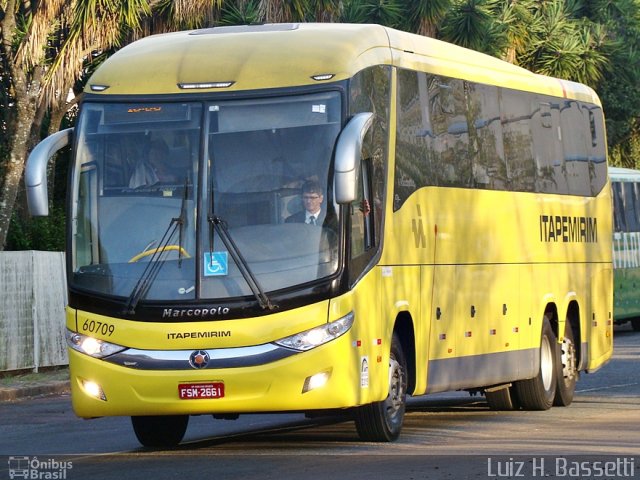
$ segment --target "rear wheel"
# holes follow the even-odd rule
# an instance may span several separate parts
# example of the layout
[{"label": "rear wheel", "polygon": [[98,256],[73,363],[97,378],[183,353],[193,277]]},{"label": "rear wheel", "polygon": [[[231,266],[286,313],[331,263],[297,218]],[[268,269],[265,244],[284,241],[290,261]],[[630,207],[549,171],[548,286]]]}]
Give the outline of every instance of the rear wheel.
[{"label": "rear wheel", "polygon": [[635,331],[640,331],[640,318],[634,318],[631,320],[632,328]]},{"label": "rear wheel", "polygon": [[399,338],[394,334],[392,341],[389,364],[389,392],[387,397],[384,401],[376,402],[356,408],[354,417],[357,430],[361,439],[366,441],[387,442],[397,439],[402,427],[406,406],[407,376],[407,368],[406,361]]},{"label": "rear wheel", "polygon": [[557,378],[557,389],[554,401],[554,405],[559,406],[569,406],[572,402],[576,385],[579,376],[577,368],[577,355],[574,338],[573,331],[570,324],[566,322],[564,337],[563,341],[559,348],[557,361],[558,365]]},{"label": "rear wheel", "polygon": [[150,447],[173,447],[179,444],[183,437],[187,428],[189,417],[186,415],[177,415],[175,416],[132,416],[131,418],[134,431],[139,441],[143,446]]},{"label": "rear wheel", "polygon": [[556,336],[553,331],[548,317],[545,315],[543,322],[540,349],[540,365],[538,373],[534,378],[519,381],[515,383],[515,387],[521,406],[526,410],[548,410],[553,404],[557,388],[557,353]]}]

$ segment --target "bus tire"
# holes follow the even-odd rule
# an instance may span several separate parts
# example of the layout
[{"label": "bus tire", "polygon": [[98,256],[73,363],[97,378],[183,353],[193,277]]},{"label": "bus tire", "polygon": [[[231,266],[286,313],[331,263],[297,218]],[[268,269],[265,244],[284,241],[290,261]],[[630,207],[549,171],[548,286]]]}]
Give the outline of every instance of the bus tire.
[{"label": "bus tire", "polygon": [[146,447],[173,447],[179,444],[183,438],[187,428],[189,417],[186,415],[176,415],[172,416],[132,416],[131,419],[134,431],[139,442]]},{"label": "bus tire", "polygon": [[632,318],[631,321],[632,329],[635,331],[640,331],[640,318]]},{"label": "bus tire", "polygon": [[548,317],[545,315],[543,322],[542,328],[540,348],[540,366],[537,375],[533,378],[519,381],[515,383],[518,398],[523,409],[528,410],[548,410],[553,404],[557,388],[557,372],[558,368],[557,363],[557,353],[556,336],[553,331]]},{"label": "bus tire", "polygon": [[389,442],[397,439],[402,427],[406,406],[407,378],[407,362],[399,338],[394,334],[392,340],[389,364],[389,393],[385,400],[357,407],[354,412],[355,425],[360,438],[365,441],[384,442]]},{"label": "bus tire", "polygon": [[577,368],[578,361],[573,332],[570,324],[566,322],[563,342],[559,345],[557,362],[558,366],[557,377],[557,388],[554,403],[555,406],[567,406],[571,404],[574,396],[576,384],[579,375]]}]

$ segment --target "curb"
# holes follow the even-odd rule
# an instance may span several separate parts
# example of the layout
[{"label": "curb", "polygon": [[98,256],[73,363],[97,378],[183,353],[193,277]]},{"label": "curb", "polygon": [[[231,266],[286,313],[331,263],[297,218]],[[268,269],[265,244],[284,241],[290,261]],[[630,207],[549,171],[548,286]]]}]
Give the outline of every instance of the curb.
[{"label": "curb", "polygon": [[59,395],[70,393],[70,382],[67,380],[62,380],[60,381],[52,381],[41,384],[35,384],[16,387],[0,387],[0,402],[7,402],[16,401],[28,398],[37,397]]}]

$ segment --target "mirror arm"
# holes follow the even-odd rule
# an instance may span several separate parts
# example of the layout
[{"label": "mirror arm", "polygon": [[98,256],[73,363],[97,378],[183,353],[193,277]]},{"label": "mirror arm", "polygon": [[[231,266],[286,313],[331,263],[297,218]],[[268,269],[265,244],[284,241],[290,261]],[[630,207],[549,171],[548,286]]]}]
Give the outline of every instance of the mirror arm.
[{"label": "mirror arm", "polygon": [[30,214],[34,216],[47,216],[49,212],[48,203],[47,172],[47,166],[49,161],[58,151],[66,146],[71,142],[72,128],[68,128],[51,135],[39,143],[32,151],[29,156],[26,164],[25,177],[25,182],[27,193],[27,201]]},{"label": "mirror arm", "polygon": [[356,197],[357,179],[359,163],[361,159],[362,144],[365,136],[373,121],[373,113],[369,112],[364,112],[355,115],[349,122],[341,133],[336,146],[335,163],[335,186],[334,190],[337,203],[342,204],[347,204],[353,202]]}]

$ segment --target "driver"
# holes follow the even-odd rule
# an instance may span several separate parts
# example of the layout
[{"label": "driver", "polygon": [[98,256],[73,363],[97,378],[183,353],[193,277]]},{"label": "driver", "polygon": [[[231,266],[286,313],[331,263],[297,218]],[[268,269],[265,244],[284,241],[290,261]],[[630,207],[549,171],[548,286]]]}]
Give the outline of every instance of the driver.
[{"label": "driver", "polygon": [[322,225],[326,215],[326,210],[323,206],[324,197],[323,190],[318,182],[314,180],[309,180],[304,183],[302,187],[302,201],[305,209],[284,219],[286,223],[304,223],[314,225]]}]

